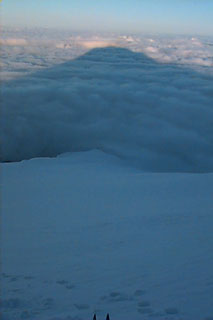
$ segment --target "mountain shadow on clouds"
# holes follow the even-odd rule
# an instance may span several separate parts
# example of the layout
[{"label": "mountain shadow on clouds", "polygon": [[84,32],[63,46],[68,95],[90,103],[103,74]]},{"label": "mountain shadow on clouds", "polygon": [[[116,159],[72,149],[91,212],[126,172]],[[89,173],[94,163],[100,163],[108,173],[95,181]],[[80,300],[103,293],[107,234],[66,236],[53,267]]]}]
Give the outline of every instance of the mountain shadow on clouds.
[{"label": "mountain shadow on clouds", "polygon": [[17,161],[34,157],[52,157],[64,152],[84,151],[94,149],[100,149],[107,153],[113,154],[147,171],[208,172],[213,170],[213,77],[204,73],[198,73],[185,66],[158,63],[144,54],[117,47],[95,48],[78,58],[12,81],[5,82],[2,86],[2,96],[3,104],[1,122],[1,136],[3,140],[1,155],[1,161]]}]

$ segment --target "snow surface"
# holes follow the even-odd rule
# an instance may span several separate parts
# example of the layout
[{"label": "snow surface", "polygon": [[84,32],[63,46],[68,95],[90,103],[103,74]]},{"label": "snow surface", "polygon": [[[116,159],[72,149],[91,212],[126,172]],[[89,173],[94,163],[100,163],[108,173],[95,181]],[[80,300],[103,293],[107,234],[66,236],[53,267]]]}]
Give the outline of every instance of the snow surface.
[{"label": "snow surface", "polygon": [[213,45],[213,37],[195,37],[122,34],[94,34],[42,29],[18,29],[4,28],[1,40],[1,98],[4,103],[1,112],[0,134],[2,139],[1,160],[10,162],[1,164],[2,195],[1,256],[1,296],[2,320],[91,320],[95,311],[99,319],[104,319],[109,312],[112,320],[160,319],[165,320],[213,320],[213,314],[213,144]]},{"label": "snow surface", "polygon": [[56,158],[40,158],[2,165],[3,194],[2,213],[2,273],[3,319],[92,319],[92,314],[96,311],[99,319],[103,319],[108,311],[115,320],[164,319],[206,319],[213,316],[213,238],[212,227],[213,223],[212,206],[213,174],[155,173],[144,173],[127,165],[117,158],[96,150],[88,152],[83,152],[62,155]]}]

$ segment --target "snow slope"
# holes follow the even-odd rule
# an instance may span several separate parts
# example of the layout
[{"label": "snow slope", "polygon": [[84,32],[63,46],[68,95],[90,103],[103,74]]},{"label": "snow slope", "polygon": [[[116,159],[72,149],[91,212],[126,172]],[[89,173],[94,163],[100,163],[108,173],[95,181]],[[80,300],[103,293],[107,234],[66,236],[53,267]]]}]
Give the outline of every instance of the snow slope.
[{"label": "snow slope", "polygon": [[29,319],[35,320],[78,319],[91,319],[96,310],[99,319],[104,319],[107,312],[111,315],[112,320],[167,319],[197,320],[213,319],[213,238],[212,227],[213,223],[212,204],[213,174],[161,173],[146,173],[129,166],[117,158],[96,150],[88,152],[70,153],[53,158],[37,158],[16,163],[6,163],[2,164],[2,251],[2,320],[12,320]]}]

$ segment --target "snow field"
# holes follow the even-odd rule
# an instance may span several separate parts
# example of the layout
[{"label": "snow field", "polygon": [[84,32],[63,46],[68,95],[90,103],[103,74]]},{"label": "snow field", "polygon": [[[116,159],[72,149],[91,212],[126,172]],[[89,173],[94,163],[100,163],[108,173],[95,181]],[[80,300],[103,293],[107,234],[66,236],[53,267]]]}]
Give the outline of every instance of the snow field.
[{"label": "snow field", "polygon": [[14,163],[2,164],[2,179],[4,187],[2,197],[2,297],[3,319],[13,320],[28,319],[38,320],[69,319],[91,319],[95,311],[101,320],[109,312],[113,320],[163,319],[204,320],[213,315],[213,271],[212,200],[213,174],[155,173],[145,173],[131,167],[117,158],[96,150],[88,152],[67,154],[54,158],[40,158]]}]

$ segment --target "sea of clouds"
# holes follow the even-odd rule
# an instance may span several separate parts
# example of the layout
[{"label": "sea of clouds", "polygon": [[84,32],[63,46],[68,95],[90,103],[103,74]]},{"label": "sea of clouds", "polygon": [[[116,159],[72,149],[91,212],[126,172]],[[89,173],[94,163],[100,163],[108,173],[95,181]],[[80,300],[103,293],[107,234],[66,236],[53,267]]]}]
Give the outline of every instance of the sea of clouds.
[{"label": "sea of clouds", "polygon": [[41,29],[26,30],[6,28],[1,41],[2,65],[2,77],[1,95],[3,106],[1,113],[1,127],[0,131],[2,140],[1,161],[17,161],[34,157],[55,156],[61,153],[97,149],[116,155],[145,170],[152,171],[183,171],[204,172],[213,171],[213,39],[209,37],[201,37],[142,35],[73,33],[66,31],[53,31]]}]

